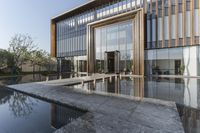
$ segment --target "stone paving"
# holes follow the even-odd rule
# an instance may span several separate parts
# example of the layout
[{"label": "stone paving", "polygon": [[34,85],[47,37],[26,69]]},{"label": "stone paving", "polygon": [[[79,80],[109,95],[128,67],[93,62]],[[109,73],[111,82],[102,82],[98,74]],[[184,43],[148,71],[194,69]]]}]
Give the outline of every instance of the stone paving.
[{"label": "stone paving", "polygon": [[85,110],[89,112],[67,125],[55,131],[55,133],[146,133],[144,132],[151,133],[184,133],[184,132],[176,106],[174,102],[170,102],[152,99],[146,98],[125,98],[113,96],[109,96],[101,95],[79,89],[75,89],[65,86],[52,85],[48,85],[43,82],[39,83],[31,83],[25,84],[13,85],[7,86],[11,89],[28,94],[32,96],[59,103]]},{"label": "stone paving", "polygon": [[97,80],[102,80],[104,78],[109,78],[114,76],[118,76],[115,74],[95,74],[91,76],[77,77],[64,79],[52,80],[44,82],[38,82],[38,84],[43,84],[48,85],[59,86],[57,85],[61,86],[75,84],[85,82],[93,81],[94,79]]}]

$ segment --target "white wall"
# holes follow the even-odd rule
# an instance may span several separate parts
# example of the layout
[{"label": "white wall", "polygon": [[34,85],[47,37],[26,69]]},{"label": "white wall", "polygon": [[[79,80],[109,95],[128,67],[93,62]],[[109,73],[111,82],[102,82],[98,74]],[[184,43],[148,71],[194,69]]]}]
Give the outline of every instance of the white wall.
[{"label": "white wall", "polygon": [[[145,50],[145,60],[164,60],[162,61],[171,60],[180,60],[184,61],[182,63],[185,67],[184,76],[200,76],[199,74],[200,68],[198,68],[198,67],[200,63],[200,53],[198,52],[199,47],[197,46],[191,46],[189,47],[183,47],[175,48],[161,49],[155,50],[157,49],[151,50]],[[173,65],[166,65],[168,66],[171,68],[174,67],[172,62],[169,63]],[[161,65],[163,66],[162,62]],[[163,64],[165,65],[167,64]]]},{"label": "white wall", "polygon": [[197,90],[198,90],[197,85],[197,80],[199,79],[184,79],[185,88],[184,93],[184,104],[191,107],[196,108],[198,107],[198,102],[197,98],[198,100],[197,93],[198,95]]},{"label": "white wall", "polygon": [[192,47],[187,47],[183,48],[183,52],[184,62],[185,67],[184,76],[196,76],[198,75],[197,68],[197,54],[198,56],[197,52],[197,48],[199,47],[194,46]]}]

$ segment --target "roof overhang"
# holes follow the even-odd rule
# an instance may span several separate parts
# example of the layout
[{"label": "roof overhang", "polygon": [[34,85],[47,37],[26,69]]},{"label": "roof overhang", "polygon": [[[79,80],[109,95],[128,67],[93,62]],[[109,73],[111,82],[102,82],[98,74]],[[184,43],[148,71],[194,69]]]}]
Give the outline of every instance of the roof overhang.
[{"label": "roof overhang", "polygon": [[71,17],[75,15],[80,14],[86,11],[90,10],[94,8],[105,4],[109,2],[113,2],[116,0],[90,0],[90,1],[84,4],[79,6],[67,11],[52,18],[51,20],[55,22],[65,19],[69,17]]}]

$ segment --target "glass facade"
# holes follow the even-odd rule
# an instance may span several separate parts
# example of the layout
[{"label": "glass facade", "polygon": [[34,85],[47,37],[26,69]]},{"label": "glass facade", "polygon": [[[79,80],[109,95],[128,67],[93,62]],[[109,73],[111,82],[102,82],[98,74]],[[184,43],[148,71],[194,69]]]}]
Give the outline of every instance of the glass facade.
[{"label": "glass facade", "polygon": [[57,39],[56,45],[57,43],[57,57],[68,57],[77,56],[81,56],[86,54],[86,27],[87,26],[83,25],[76,26],[75,18],[70,18],[72,19],[69,19],[59,22],[56,24],[57,29],[56,33],[57,33],[56,41]]},{"label": "glass facade", "polygon": [[57,55],[56,56],[60,58],[63,57],[81,56],[86,55],[86,49],[87,51],[86,44],[86,38],[87,24],[96,20],[98,20],[112,16],[132,10],[139,8],[143,6],[143,0],[117,0],[113,2],[109,2],[105,5],[99,6],[101,7],[96,7],[84,12],[69,18],[67,18],[56,23],[56,51]]},{"label": "glass facade", "polygon": [[147,50],[145,52],[145,74],[148,75],[175,75],[194,76],[200,76],[200,47],[198,46],[192,46],[188,47],[170,48],[161,49]]},{"label": "glass facade", "polygon": [[[87,57],[87,24],[119,14],[132,11],[141,8],[145,9],[145,27],[144,32],[145,40],[145,75],[152,75],[156,74],[167,75],[179,75],[200,76],[199,70],[199,55],[197,51],[199,50],[200,38],[200,32],[199,23],[200,19],[199,0],[147,0],[146,8],[144,6],[145,0],[118,0],[112,1],[112,0],[99,6],[91,8],[82,12],[75,14],[70,17],[64,18],[56,22],[56,57],[71,63],[69,71],[72,72],[80,72],[78,71],[86,72],[85,64],[87,64],[86,55]],[[133,56],[134,55],[131,43],[133,35],[131,21],[127,21],[94,29],[95,30],[95,41],[96,49],[95,53],[96,61],[96,72],[105,72],[105,52],[114,51],[120,51],[120,67],[119,65],[120,72],[125,71],[131,71]],[[78,59],[80,57],[84,57],[84,61]]]},{"label": "glass facade", "polygon": [[[134,10],[143,6],[143,0],[117,0],[113,2],[109,2],[105,5],[93,8],[82,13],[73,16],[62,20],[57,22],[56,23],[56,57],[59,58],[59,63],[61,59],[61,63],[62,67],[57,66],[63,70],[60,71],[65,72],[86,72],[87,70],[86,66],[87,62],[86,56],[87,52],[86,44],[87,24],[91,22],[112,16],[132,10]],[[132,58],[130,54],[131,53],[131,49],[130,48],[126,49],[125,46],[126,46],[125,42],[120,42],[124,44],[122,44],[121,48],[115,48],[116,50],[121,49],[121,62],[125,62],[121,66],[121,70],[126,69],[130,70],[130,63],[129,59]],[[103,40],[106,47],[101,47],[102,52],[103,51],[108,51],[115,47],[112,43],[113,38],[112,39],[111,37],[109,41],[109,36],[114,37],[114,36],[119,33],[113,33],[117,30],[113,27],[113,28],[107,29],[111,31],[105,31],[105,29],[100,32],[104,33],[102,32],[108,33],[107,36],[107,40]],[[97,60],[101,59],[102,63],[100,64],[101,68],[97,71],[99,71],[103,72],[103,65],[102,67],[103,60],[102,59],[104,55],[100,54],[98,51]],[[126,26],[122,27],[121,25],[120,30],[125,30]],[[119,39],[119,41],[125,41],[122,36],[122,40]],[[121,36],[127,33],[123,32],[125,33],[121,33],[120,32]],[[84,61],[79,59],[83,57]],[[129,51],[127,54],[127,50]]]},{"label": "glass facade", "polygon": [[102,27],[96,28],[95,31],[95,36],[96,56],[96,72],[104,72],[104,61],[106,60],[105,57],[105,52],[119,51],[120,52],[120,56],[119,71],[121,72],[126,71],[131,72],[132,67],[133,53],[133,42],[132,38],[133,34],[133,22],[131,19],[130,21],[126,21],[109,25]]},{"label": "glass facade", "polygon": [[82,72],[87,72],[87,57],[85,56],[75,56],[71,57],[61,58],[61,59],[57,61],[60,62],[62,67],[61,68],[61,72],[73,73]]},{"label": "glass facade", "polygon": [[149,0],[147,3],[147,19],[146,24],[147,30],[146,28],[147,34],[146,32],[147,37],[145,47],[147,49],[161,48],[170,47],[187,46],[199,44],[199,24],[198,26],[199,20],[199,0],[152,0],[152,4]]}]

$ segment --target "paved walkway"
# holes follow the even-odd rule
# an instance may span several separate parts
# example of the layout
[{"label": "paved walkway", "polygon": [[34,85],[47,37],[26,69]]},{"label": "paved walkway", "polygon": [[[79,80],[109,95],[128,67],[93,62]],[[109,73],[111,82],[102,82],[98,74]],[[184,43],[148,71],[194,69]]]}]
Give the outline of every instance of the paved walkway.
[{"label": "paved walkway", "polygon": [[52,80],[44,82],[36,82],[39,84],[49,85],[58,86],[70,85],[79,83],[93,81],[94,79],[99,80],[105,78],[109,78],[117,75],[115,74],[95,74],[91,76],[77,77],[64,79]]},{"label": "paved walkway", "polygon": [[[132,98],[132,99],[109,96],[99,95],[94,93],[90,93],[80,89],[75,89],[65,86],[59,86],[63,85],[62,80],[58,82],[56,81],[51,81],[46,84],[48,82],[32,83],[15,85],[7,86],[11,89],[31,95],[40,98],[75,107],[84,110],[89,111],[84,116],[80,117],[76,120],[54,132],[57,133],[145,133],[143,132],[152,133],[184,133],[184,132],[176,106],[174,102],[169,102],[158,100],[150,99],[142,98],[144,99]],[[89,77],[85,77],[84,79],[89,79]]]}]

